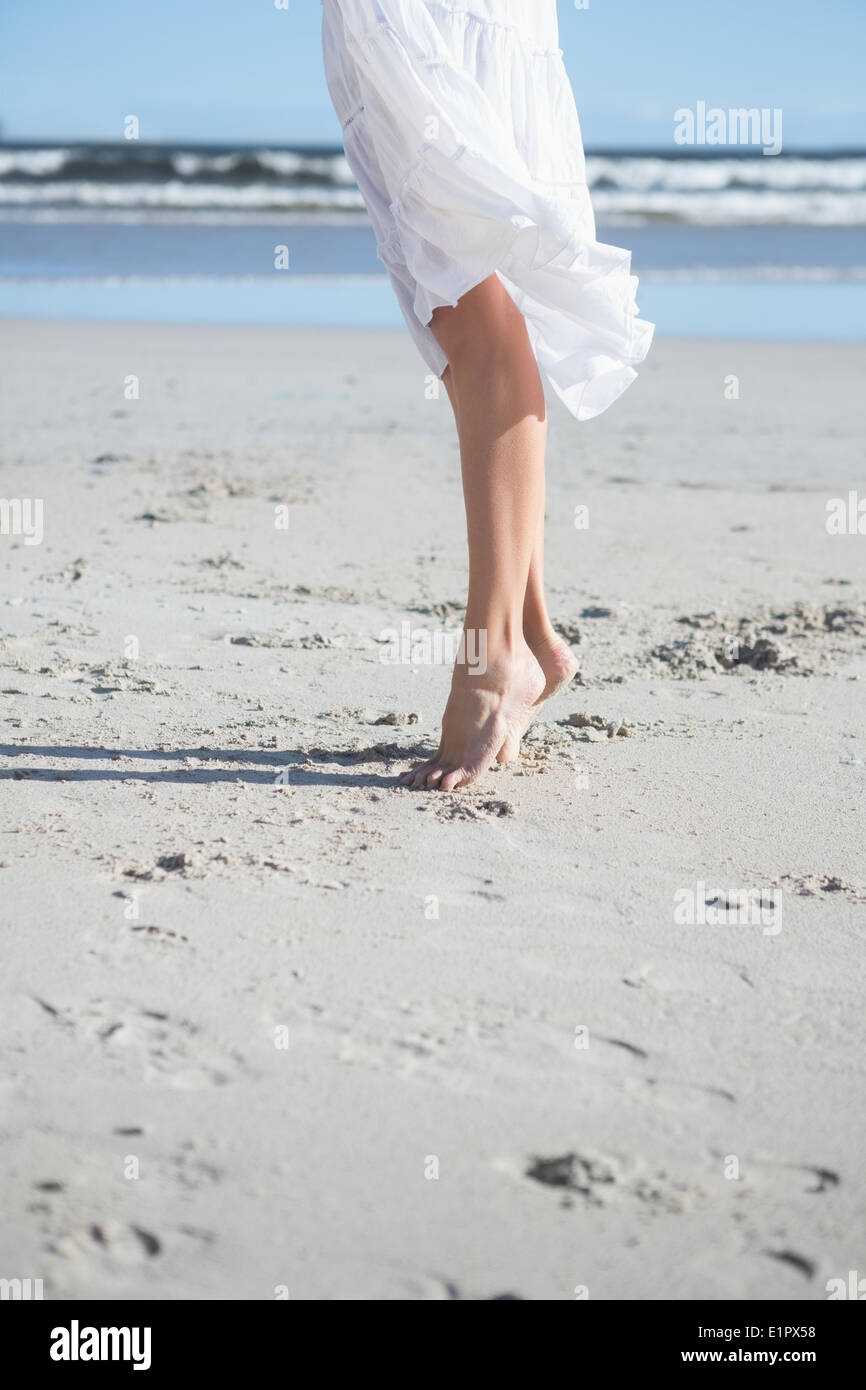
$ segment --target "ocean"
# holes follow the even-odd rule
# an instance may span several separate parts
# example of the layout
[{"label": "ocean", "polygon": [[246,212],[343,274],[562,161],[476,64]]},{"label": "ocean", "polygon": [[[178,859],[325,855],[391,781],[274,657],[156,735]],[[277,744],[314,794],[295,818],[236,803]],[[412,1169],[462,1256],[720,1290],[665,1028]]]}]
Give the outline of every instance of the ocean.
[{"label": "ocean", "polygon": [[[0,145],[0,315],[29,316],[397,326],[401,321],[381,268],[361,198],[342,153],[333,148],[149,145],[133,142]],[[670,334],[862,340],[866,332],[866,151],[786,152],[777,156],[680,147],[662,152],[589,152],[586,167],[601,240],[629,247],[641,282],[640,311]]]}]

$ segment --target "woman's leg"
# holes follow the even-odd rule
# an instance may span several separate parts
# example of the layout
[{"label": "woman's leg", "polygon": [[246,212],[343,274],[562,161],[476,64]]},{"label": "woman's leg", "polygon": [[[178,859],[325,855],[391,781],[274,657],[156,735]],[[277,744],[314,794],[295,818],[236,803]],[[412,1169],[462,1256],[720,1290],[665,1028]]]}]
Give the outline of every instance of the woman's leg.
[{"label": "woman's leg", "polygon": [[544,516],[542,515],[538,527],[528,579],[523,612],[523,627],[526,640],[543,670],[546,682],[542,698],[547,699],[570,682],[578,670],[578,664],[565,640],[557,634],[552,625],[547,608],[544,590]]},{"label": "woman's leg", "polygon": [[[542,503],[528,576],[523,609],[523,631],[525,640],[542,668],[545,678],[545,687],[537,704],[553,695],[570,683],[579,668],[578,663],[565,640],[556,633],[549,616],[544,588],[544,531],[545,523],[543,496]],[[519,754],[519,741],[510,736],[497,758],[502,761],[513,761]],[[449,366],[442,375],[459,426],[456,396]],[[530,721],[528,717],[523,724],[524,730]]]},{"label": "woman's leg", "polygon": [[483,669],[457,659],[437,756],[405,777],[407,785],[452,789],[478,778],[498,756],[516,756],[521,731],[547,680],[523,635],[524,611],[533,553],[543,519],[546,410],[543,390],[523,318],[495,274],[464,296],[456,307],[436,310],[431,326],[450,363],[446,380],[457,418],[469,545],[469,591],[464,627],[467,655],[483,651],[486,659]]}]

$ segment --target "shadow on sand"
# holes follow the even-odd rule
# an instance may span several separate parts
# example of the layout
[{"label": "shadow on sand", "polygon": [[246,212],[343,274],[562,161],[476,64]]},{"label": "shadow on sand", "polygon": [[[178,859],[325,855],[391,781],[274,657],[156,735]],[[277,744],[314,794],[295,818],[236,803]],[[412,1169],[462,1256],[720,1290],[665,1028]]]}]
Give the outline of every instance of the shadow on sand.
[{"label": "shadow on sand", "polygon": [[[68,746],[0,745],[0,761],[26,756],[46,759],[47,767],[0,767],[0,780],[23,780],[68,782],[95,781],[119,781],[176,782],[190,785],[237,781],[265,785],[302,787],[306,786],[391,787],[397,785],[395,774],[355,770],[372,762],[409,761],[431,755],[423,744],[407,748],[380,744],[344,752],[320,748],[274,750],[190,748],[174,749],[140,749]],[[180,762],[185,759],[205,760],[218,766],[151,768],[147,762]],[[85,765],[123,760],[139,762],[140,766],[113,769]],[[77,759],[86,764],[79,768],[59,767],[55,764]]]}]

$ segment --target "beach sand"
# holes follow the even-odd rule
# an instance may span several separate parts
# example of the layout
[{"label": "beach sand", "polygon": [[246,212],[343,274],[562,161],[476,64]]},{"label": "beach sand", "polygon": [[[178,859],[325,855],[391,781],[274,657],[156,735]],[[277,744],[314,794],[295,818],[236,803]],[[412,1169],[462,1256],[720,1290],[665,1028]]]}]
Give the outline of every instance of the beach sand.
[{"label": "beach sand", "polygon": [[[414,754],[433,747],[450,676],[446,661],[384,661],[396,632],[424,658],[460,623],[466,550],[457,451],[447,398],[431,399],[424,366],[401,334],[12,322],[1,326],[2,497],[44,500],[44,540],[1,535],[2,617],[3,1191],[0,1276],[43,1279],[46,1298],[398,1299],[825,1299],[827,1281],[864,1268],[862,941],[865,917],[866,536],[827,534],[826,502],[863,485],[862,347],[659,341],[633,389],[605,416],[579,427],[552,401],[547,534],[551,611],[581,660],[581,680],[541,712],[520,763],[453,795],[406,792],[394,784]],[[747,922],[732,909],[752,893]]]}]

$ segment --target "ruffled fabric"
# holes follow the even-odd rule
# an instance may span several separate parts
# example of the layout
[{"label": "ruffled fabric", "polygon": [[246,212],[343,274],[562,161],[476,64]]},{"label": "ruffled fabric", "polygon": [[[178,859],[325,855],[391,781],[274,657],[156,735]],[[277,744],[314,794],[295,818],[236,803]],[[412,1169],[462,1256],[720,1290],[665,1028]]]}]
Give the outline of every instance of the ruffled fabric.
[{"label": "ruffled fabric", "polygon": [[346,156],[369,210],[379,249],[412,336],[429,367],[440,376],[448,363],[429,326],[435,308],[452,304],[495,271],[526,318],[533,350],[551,385],[577,419],[586,421],[607,408],[630,384],[651,343],[654,325],[639,319],[629,251],[597,242],[577,112],[559,47],[556,0],[324,0],[323,41],[327,81],[343,133]]}]

